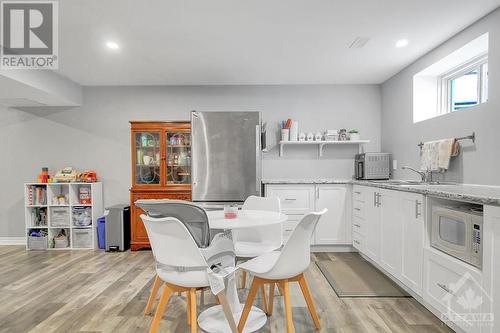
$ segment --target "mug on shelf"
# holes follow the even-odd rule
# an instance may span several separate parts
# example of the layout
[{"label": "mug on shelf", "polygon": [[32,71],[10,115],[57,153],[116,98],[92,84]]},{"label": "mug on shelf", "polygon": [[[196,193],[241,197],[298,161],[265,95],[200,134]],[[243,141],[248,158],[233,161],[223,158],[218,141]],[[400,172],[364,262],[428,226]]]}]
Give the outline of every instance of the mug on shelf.
[{"label": "mug on shelf", "polygon": [[289,141],[289,129],[281,129],[281,141]]}]

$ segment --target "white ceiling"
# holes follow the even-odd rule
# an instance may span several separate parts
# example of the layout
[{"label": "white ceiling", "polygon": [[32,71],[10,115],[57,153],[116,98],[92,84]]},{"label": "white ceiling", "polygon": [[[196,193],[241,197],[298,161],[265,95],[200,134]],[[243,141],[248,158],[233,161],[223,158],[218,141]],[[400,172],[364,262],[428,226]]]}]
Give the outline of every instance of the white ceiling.
[{"label": "white ceiling", "polygon": [[[336,84],[381,83],[416,59],[500,5],[500,0],[256,0],[151,0],[147,1],[129,0],[60,0],[60,70],[61,74],[83,85],[192,85],[215,84]],[[372,38],[363,49],[351,49],[347,48],[357,36]],[[397,50],[393,45],[400,38],[410,39],[410,46]],[[117,41],[121,47],[119,51],[112,51],[103,46],[107,40]]]}]

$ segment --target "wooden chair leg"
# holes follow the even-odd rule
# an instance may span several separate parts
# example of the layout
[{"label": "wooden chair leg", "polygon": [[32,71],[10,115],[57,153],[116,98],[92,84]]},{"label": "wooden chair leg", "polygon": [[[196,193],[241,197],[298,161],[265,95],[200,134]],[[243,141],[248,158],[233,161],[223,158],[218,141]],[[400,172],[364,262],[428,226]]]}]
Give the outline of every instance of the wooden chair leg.
[{"label": "wooden chair leg", "polygon": [[187,304],[187,324],[190,325],[191,325],[191,307],[190,302],[191,304],[190,295],[189,291],[188,290],[186,298]]},{"label": "wooden chair leg", "polygon": [[247,272],[243,270],[242,273],[242,287],[243,289],[246,288],[247,274]]},{"label": "wooden chair leg", "polygon": [[162,282],[158,275],[157,274],[153,283],[149,298],[146,306],[144,310],[144,315],[148,315],[150,313],[156,298],[158,291],[161,286]]},{"label": "wooden chair leg", "polygon": [[254,277],[252,283],[242,314],[238,325],[238,332],[242,333],[244,327],[252,306],[254,299],[261,284],[261,283],[259,279],[260,278]]},{"label": "wooden chair leg", "polygon": [[315,326],[318,330],[321,328],[321,324],[314,304],[312,296],[310,293],[307,282],[303,273],[299,277],[298,281],[302,291],[304,297],[308,307],[309,311],[314,322]]},{"label": "wooden chair leg", "polygon": [[197,315],[196,308],[197,304],[196,299],[196,290],[197,289],[193,288],[189,290],[190,305],[190,309],[191,327],[191,333],[197,333]]},{"label": "wooden chair leg", "polygon": [[150,333],[156,333],[158,330],[159,325],[161,320],[167,303],[171,294],[171,291],[169,287],[165,284],[163,292],[161,296],[160,301],[159,303],[149,330]]},{"label": "wooden chair leg", "polygon": [[289,281],[285,280],[282,282],[282,286],[284,294],[283,293],[285,304],[285,309],[287,324],[287,332],[289,333],[293,333],[294,331],[291,302],[290,296]]},{"label": "wooden chair leg", "polygon": [[265,284],[262,284],[260,290],[261,288],[262,296],[263,310],[266,314],[268,311],[267,297],[265,289]]},{"label": "wooden chair leg", "polygon": [[268,316],[272,316],[274,303],[275,287],[275,283],[271,283],[270,285],[269,292],[269,299],[268,308],[266,313]]}]

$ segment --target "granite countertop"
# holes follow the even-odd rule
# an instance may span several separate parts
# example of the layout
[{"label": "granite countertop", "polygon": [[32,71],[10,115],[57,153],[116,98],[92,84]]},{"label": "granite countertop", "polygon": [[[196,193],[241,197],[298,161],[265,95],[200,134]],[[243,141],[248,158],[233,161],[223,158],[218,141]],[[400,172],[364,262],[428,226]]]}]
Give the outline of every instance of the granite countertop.
[{"label": "granite countertop", "polygon": [[308,179],[303,178],[305,179],[297,178],[299,179],[266,179],[262,180],[263,185],[264,184],[350,184],[353,180],[345,179],[324,178]]},{"label": "granite countertop", "polygon": [[352,180],[351,183],[361,185],[410,192],[443,198],[452,200],[463,201],[481,204],[500,206],[500,187],[498,186],[477,185],[465,184],[441,184],[417,185],[405,184],[399,185],[381,182]]},{"label": "granite countertop", "polygon": [[353,180],[329,178],[321,178],[313,179],[268,179],[262,180],[262,184],[354,184],[401,191],[417,193],[453,200],[489,205],[493,205],[500,206],[500,186],[475,185],[465,184],[430,184],[426,185],[404,184],[392,184],[387,182],[379,181]]}]

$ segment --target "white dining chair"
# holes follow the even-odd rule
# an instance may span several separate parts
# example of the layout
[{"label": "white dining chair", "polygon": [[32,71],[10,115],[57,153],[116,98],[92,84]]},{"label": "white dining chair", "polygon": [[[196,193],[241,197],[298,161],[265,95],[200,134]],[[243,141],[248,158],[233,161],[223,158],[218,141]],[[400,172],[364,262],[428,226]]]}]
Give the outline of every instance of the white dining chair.
[{"label": "white dining chair", "polygon": [[[273,225],[233,230],[232,234],[236,257],[238,261],[254,258],[265,253],[271,252],[280,248],[283,243],[281,223]],[[277,212],[281,212],[281,207],[279,198],[275,196],[267,197],[249,196],[245,201],[241,210],[256,210]],[[245,287],[246,283],[246,272],[242,272],[242,286]]]},{"label": "white dining chair", "polygon": [[270,285],[269,300],[267,306],[264,310],[269,316],[272,315],[275,286],[277,285],[282,291],[284,297],[286,318],[287,322],[287,332],[294,332],[289,284],[291,282],[298,282],[299,284],[316,328],[320,329],[321,325],[304,274],[310,263],[310,247],[312,234],[321,216],[327,212],[327,208],[319,212],[315,212],[305,215],[295,228],[285,246],[279,251],[275,251],[261,255],[238,266],[254,276],[252,283],[238,326],[238,331],[242,333],[255,297],[258,290],[269,284]]},{"label": "white dining chair", "polygon": [[[196,291],[203,290],[209,286],[207,269],[209,266],[201,250],[183,223],[176,218],[170,217],[154,218],[143,214],[141,216],[147,231],[156,265],[157,276],[153,288],[155,294],[163,281],[164,288],[150,328],[150,332],[157,332],[163,314],[171,294],[176,292],[180,293],[187,292],[188,313],[187,317],[192,333],[197,332]],[[230,318],[230,327],[236,329],[231,311],[223,293],[216,295],[222,306],[227,318]],[[224,237],[216,234],[212,244],[217,244],[218,237]],[[151,296],[148,302],[152,301]]]}]

